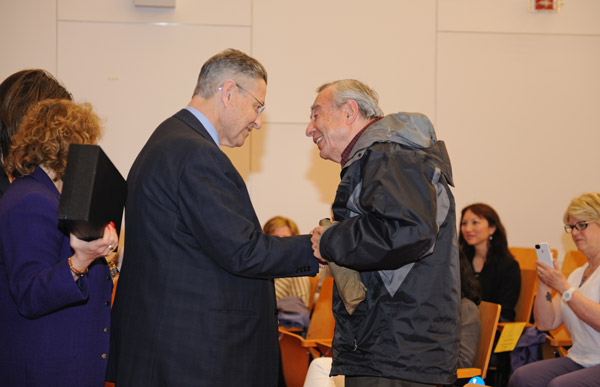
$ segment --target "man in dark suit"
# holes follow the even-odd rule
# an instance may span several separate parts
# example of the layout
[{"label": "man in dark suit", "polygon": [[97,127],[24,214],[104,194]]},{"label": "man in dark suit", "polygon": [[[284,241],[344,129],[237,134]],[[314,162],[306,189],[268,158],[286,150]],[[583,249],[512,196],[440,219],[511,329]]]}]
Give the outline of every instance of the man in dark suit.
[{"label": "man in dark suit", "polygon": [[261,128],[260,114],[264,107],[267,77],[264,67],[256,60],[239,51],[230,49],[211,57],[202,67],[193,97],[188,106],[165,121],[156,129],[134,162],[128,177],[128,198],[126,208],[126,238],[123,264],[114,305],[108,379],[116,382],[118,386],[276,386],[278,378],[277,315],[273,277],[315,275],[319,269],[307,235],[282,238],[264,235],[242,178],[219,146],[239,147],[253,128]]}]

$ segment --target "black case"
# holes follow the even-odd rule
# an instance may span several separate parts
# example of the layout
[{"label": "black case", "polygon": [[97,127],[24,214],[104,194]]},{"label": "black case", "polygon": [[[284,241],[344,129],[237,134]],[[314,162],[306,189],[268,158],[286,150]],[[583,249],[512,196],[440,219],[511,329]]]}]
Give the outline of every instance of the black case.
[{"label": "black case", "polygon": [[104,228],[113,221],[119,234],[127,192],[126,181],[100,147],[95,145],[70,144],[60,201],[58,211],[59,225],[65,234],[71,232],[80,239],[88,241],[103,237]]}]

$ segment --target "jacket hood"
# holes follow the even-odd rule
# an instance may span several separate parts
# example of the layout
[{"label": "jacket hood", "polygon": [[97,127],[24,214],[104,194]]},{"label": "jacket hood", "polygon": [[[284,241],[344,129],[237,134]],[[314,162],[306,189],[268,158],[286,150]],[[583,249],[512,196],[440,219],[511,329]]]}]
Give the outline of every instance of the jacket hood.
[{"label": "jacket hood", "polygon": [[435,131],[428,117],[420,113],[409,113],[401,112],[394,114],[390,114],[372,124],[368,129],[368,135],[364,135],[359,138],[353,152],[363,149],[376,142],[395,142],[413,148],[428,148],[434,145],[437,141]]},{"label": "jacket hood", "polygon": [[425,151],[438,160],[438,166],[450,185],[454,187],[450,160],[443,141],[438,141],[436,135],[434,127],[428,117],[420,113],[401,112],[388,115],[370,125],[360,137],[352,150],[348,161],[344,166],[348,166],[357,160],[361,158],[365,150],[373,144],[383,142],[394,142],[413,149],[420,149]]}]

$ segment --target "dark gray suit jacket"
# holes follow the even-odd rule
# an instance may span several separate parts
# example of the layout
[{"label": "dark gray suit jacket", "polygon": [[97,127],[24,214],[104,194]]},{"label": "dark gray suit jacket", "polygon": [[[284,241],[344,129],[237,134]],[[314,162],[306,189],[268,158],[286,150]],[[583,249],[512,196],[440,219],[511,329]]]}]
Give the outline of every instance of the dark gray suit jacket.
[{"label": "dark gray suit jacket", "polygon": [[197,119],[185,108],[162,123],[155,131],[137,158],[128,176],[128,198],[126,208],[126,234],[124,258],[113,311],[111,346],[108,380],[116,380],[118,386],[276,386],[278,369],[277,313],[273,282],[273,277],[314,275],[318,270],[318,262],[313,256],[308,235],[283,238],[264,236],[250,200],[245,183],[228,158],[217,146]]}]

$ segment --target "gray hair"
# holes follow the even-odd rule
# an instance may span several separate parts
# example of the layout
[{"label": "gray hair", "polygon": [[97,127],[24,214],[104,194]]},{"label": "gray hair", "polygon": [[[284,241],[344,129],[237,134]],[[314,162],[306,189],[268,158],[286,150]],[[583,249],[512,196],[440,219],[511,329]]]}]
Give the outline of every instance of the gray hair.
[{"label": "gray hair", "polygon": [[375,91],[365,84],[357,80],[351,79],[345,79],[327,83],[319,87],[316,91],[319,93],[329,87],[332,86],[332,92],[335,105],[339,108],[349,99],[356,101],[358,105],[360,114],[367,119],[372,119],[378,117],[382,117],[384,114],[378,104],[378,95]]},{"label": "gray hair", "polygon": [[234,49],[227,49],[215,55],[206,61],[201,69],[193,95],[199,95],[205,98],[210,98],[217,89],[227,78],[231,78],[240,75],[254,79],[263,79],[267,84],[267,73],[265,68],[257,60],[238,50]]}]

